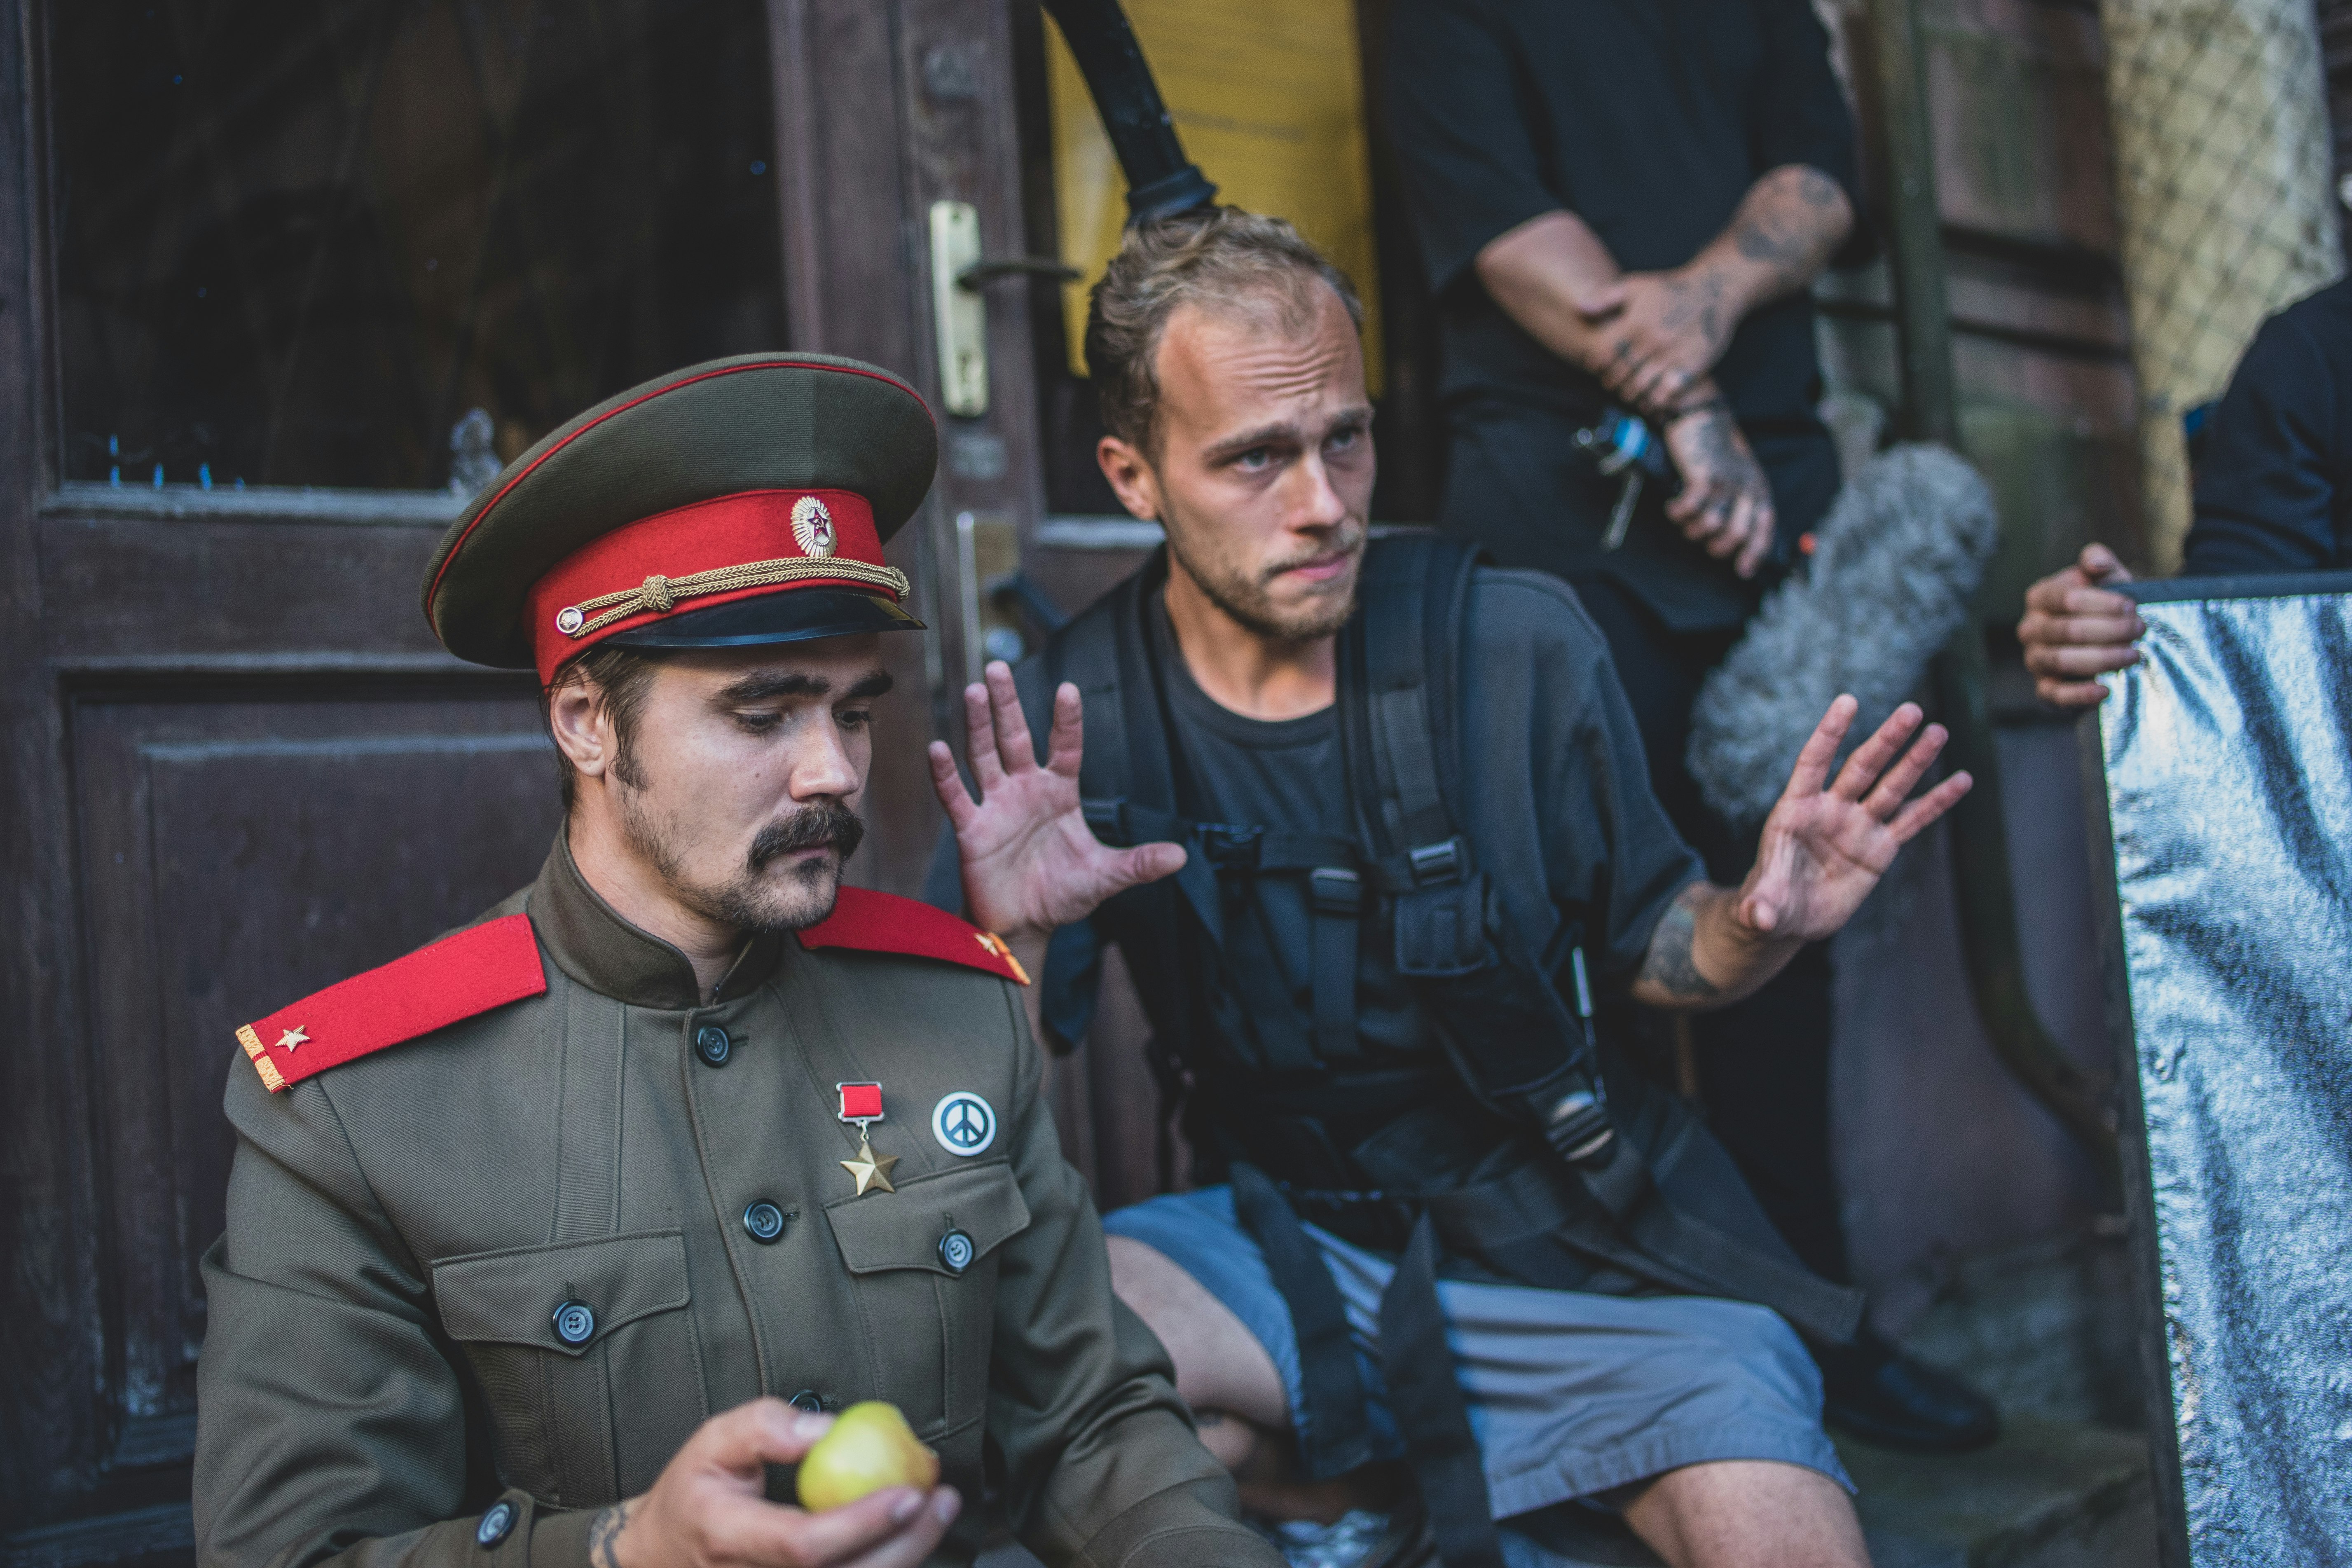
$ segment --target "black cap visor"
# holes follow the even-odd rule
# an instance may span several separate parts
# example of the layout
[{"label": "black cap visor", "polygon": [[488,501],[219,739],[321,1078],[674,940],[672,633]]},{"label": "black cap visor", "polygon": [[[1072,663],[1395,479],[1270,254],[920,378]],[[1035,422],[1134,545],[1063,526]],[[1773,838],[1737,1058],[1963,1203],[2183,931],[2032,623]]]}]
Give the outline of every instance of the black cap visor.
[{"label": "black cap visor", "polygon": [[802,588],[743,599],[670,616],[603,639],[611,645],[641,648],[691,648],[770,645],[886,631],[924,629],[924,624],[886,595],[828,588]]}]

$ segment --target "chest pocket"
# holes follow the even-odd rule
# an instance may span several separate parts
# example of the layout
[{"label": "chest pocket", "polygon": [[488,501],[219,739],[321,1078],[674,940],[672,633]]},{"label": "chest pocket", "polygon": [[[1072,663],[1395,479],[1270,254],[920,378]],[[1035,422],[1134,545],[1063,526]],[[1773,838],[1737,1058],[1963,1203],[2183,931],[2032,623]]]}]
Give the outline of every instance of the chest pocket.
[{"label": "chest pocket", "polygon": [[571,1508],[603,1506],[645,1489],[708,1413],[681,1233],[675,1228],[443,1258],[433,1264],[434,1293],[446,1333],[461,1346],[485,1394],[500,1479],[547,1503]]},{"label": "chest pocket", "polygon": [[[982,1418],[987,1390],[999,1247],[1029,1226],[1030,1215],[1010,1165],[1001,1161],[946,1170],[899,1184],[896,1192],[838,1199],[824,1210],[846,1269],[856,1280],[871,1327],[907,1353],[877,1356],[885,1397],[901,1406],[926,1441],[933,1442]],[[940,1361],[930,1362],[913,1342],[914,1325],[932,1321],[939,1325]]]}]

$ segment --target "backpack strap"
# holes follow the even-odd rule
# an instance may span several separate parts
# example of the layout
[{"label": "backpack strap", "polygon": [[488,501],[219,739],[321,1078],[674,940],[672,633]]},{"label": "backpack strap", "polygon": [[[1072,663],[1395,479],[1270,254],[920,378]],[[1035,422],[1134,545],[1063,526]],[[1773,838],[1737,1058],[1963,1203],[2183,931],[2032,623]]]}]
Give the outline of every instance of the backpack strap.
[{"label": "backpack strap", "polygon": [[1480,552],[1462,541],[1437,535],[1406,535],[1387,540],[1368,553],[1360,589],[1360,614],[1351,705],[1376,785],[1365,823],[1384,860],[1402,851],[1411,879],[1442,880],[1448,873],[1444,849],[1454,846],[1458,873],[1467,876],[1467,846],[1457,841],[1461,778],[1458,723],[1459,668],[1470,583]]},{"label": "backpack strap", "polygon": [[1398,970],[1419,983],[1432,1014],[1453,1024],[1437,1031],[1464,1078],[1484,1100],[1541,1131],[1584,1191],[1637,1247],[1718,1292],[1771,1306],[1822,1339],[1843,1343],[1854,1333],[1862,1299],[1747,1242],[1725,1236],[1681,1210],[1662,1192],[1643,1154],[1612,1127],[1598,1060],[1590,990],[1580,947],[1570,947],[1573,1002],[1487,908],[1486,882],[1458,829],[1463,788],[1458,717],[1470,584],[1478,558],[1472,547],[1445,538],[1395,539],[1368,555],[1359,634],[1341,686],[1350,781],[1373,780],[1372,797],[1358,813],[1394,893]]}]

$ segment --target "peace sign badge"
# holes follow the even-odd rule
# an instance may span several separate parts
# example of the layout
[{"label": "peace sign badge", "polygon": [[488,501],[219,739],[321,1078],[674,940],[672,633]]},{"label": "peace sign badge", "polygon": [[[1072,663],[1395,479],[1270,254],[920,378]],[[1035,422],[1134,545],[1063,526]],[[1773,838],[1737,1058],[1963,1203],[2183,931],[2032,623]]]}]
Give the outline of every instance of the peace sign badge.
[{"label": "peace sign badge", "polygon": [[997,1128],[997,1117],[992,1106],[976,1092],[957,1089],[940,1099],[931,1116],[931,1127],[936,1142],[950,1154],[968,1157],[980,1154],[992,1146]]}]

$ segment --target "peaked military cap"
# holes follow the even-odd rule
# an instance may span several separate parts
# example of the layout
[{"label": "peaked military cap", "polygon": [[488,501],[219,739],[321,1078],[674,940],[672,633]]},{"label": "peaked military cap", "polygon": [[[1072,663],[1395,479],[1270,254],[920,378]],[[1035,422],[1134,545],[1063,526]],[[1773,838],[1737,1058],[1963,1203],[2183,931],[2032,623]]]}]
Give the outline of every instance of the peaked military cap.
[{"label": "peaked military cap", "polygon": [[641,647],[740,647],[923,626],[903,607],[910,585],[881,551],[929,492],[937,459],[937,430],[923,399],[896,375],[856,361],[817,355],[767,353],[692,365],[623,393],[566,422],[510,464],[449,529],[427,569],[423,606],[436,637],[457,657],[498,668],[535,668],[546,682],[564,661],[602,642]]}]

